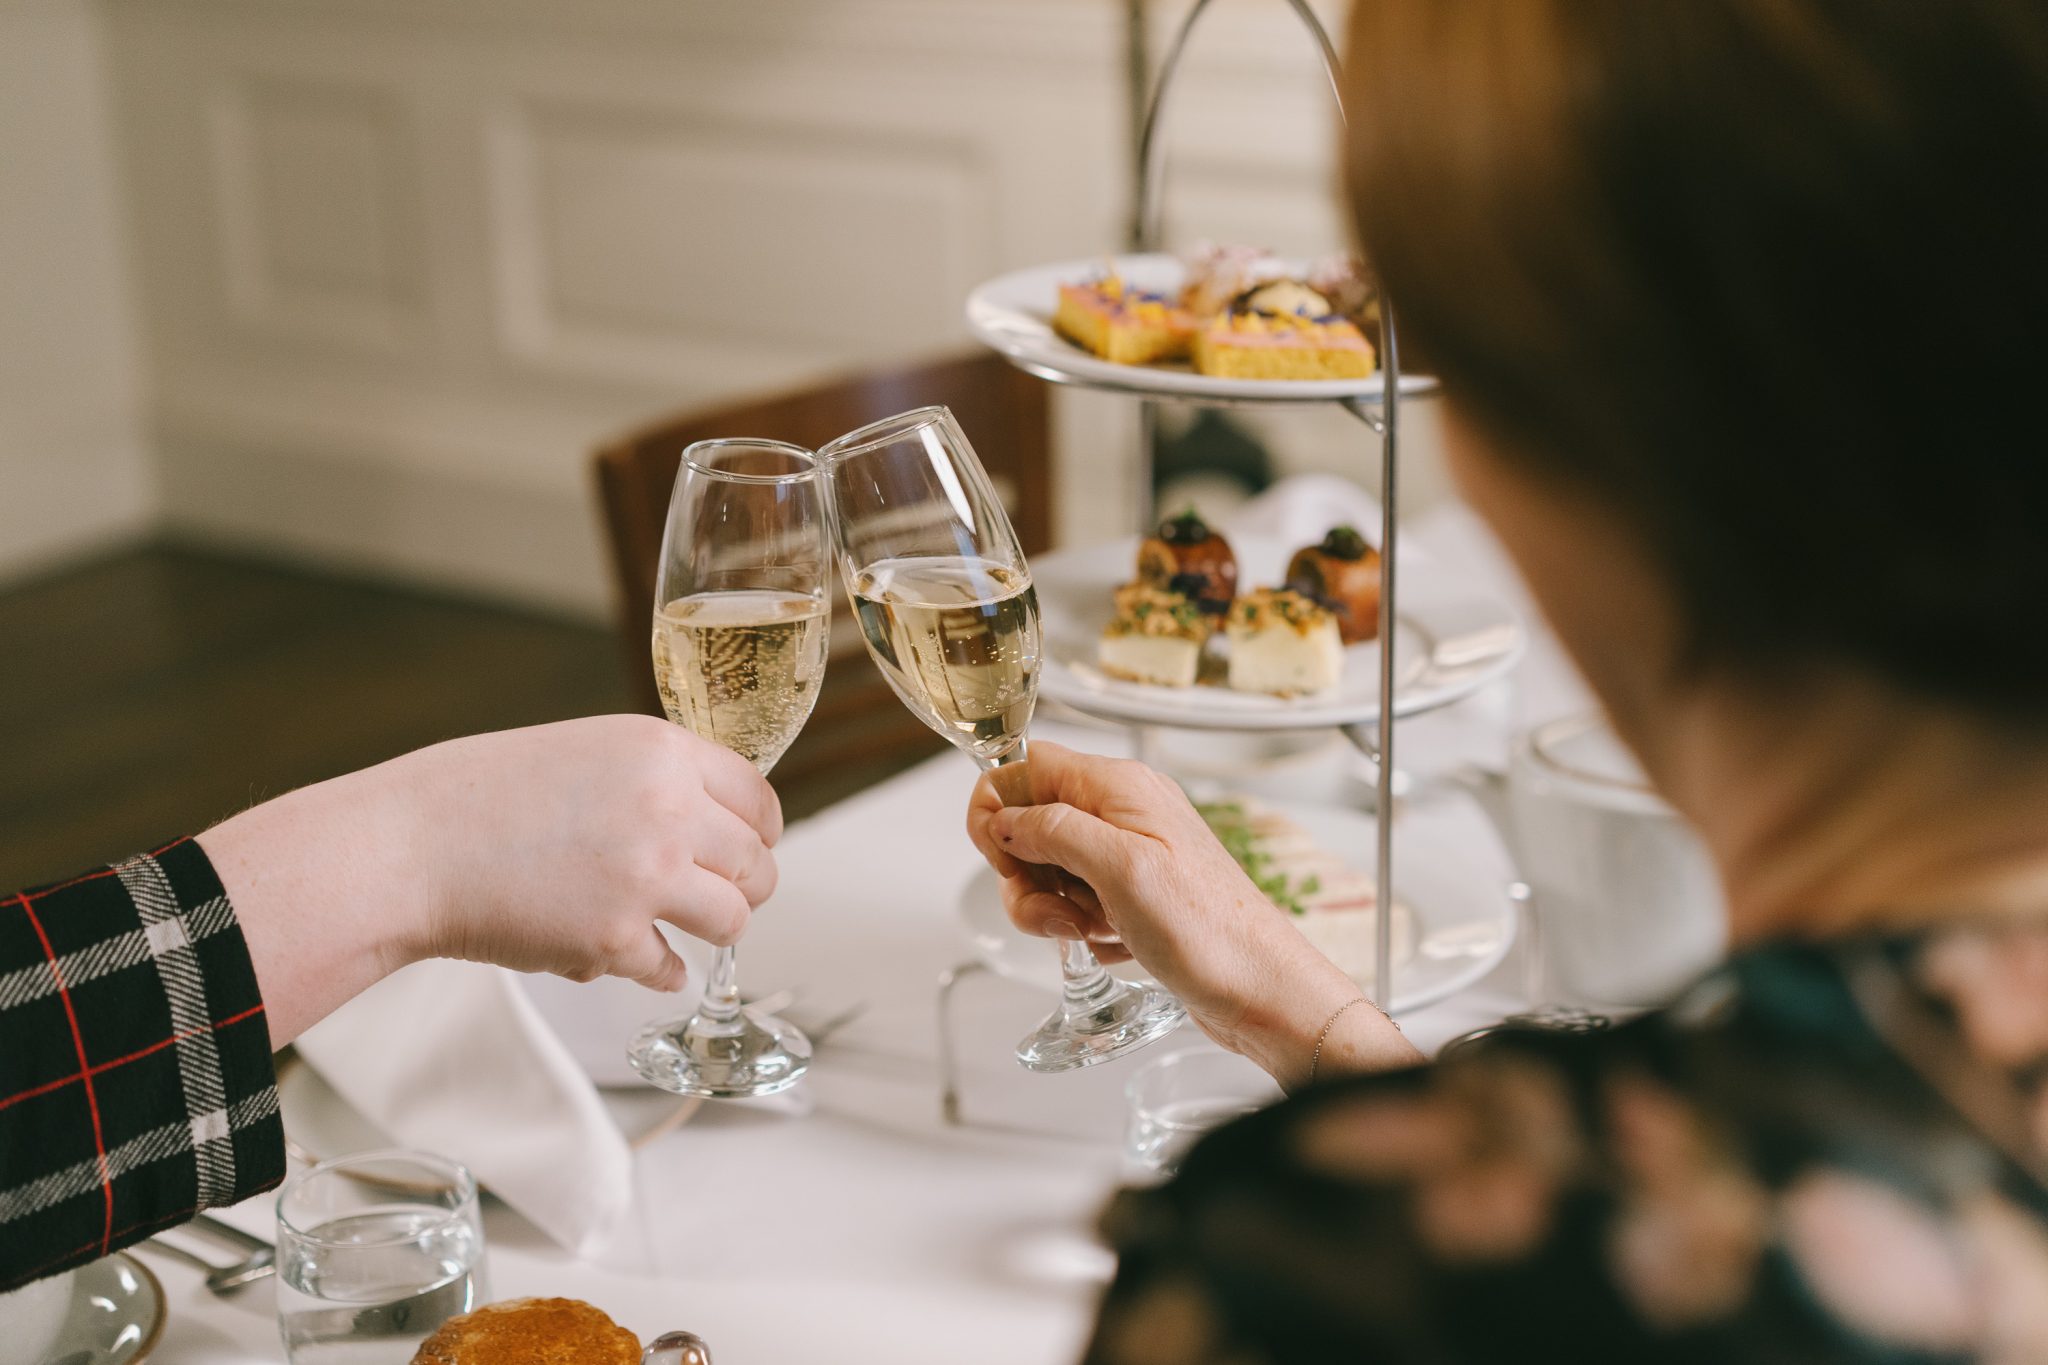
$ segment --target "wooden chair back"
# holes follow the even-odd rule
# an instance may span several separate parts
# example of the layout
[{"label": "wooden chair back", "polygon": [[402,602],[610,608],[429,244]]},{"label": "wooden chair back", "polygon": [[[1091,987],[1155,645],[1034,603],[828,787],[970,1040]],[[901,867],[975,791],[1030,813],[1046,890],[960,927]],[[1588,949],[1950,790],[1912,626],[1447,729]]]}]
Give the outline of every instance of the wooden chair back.
[{"label": "wooden chair back", "polygon": [[[988,352],[855,376],[804,389],[670,417],[605,445],[594,454],[594,468],[612,556],[622,643],[639,702],[656,715],[661,710],[648,659],[657,563],[669,498],[683,450],[695,440],[759,436],[815,449],[862,425],[912,408],[943,403],[957,416],[1000,492],[1027,554],[1050,545],[1053,511],[1047,386]],[[833,653],[813,718],[772,774],[789,818],[808,813],[899,770],[944,745],[899,703],[865,655],[841,593],[834,619]]]}]

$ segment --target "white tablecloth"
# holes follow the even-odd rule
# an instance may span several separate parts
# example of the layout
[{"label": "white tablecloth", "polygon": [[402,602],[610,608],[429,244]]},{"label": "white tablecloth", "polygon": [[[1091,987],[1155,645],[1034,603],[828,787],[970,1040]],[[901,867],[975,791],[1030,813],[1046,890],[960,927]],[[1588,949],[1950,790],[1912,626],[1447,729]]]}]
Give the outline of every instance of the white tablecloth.
[{"label": "white tablecloth", "polygon": [[[937,1105],[934,986],[940,972],[969,956],[952,905],[979,861],[961,831],[972,766],[948,753],[790,830],[780,850],[781,887],[744,942],[741,976],[751,993],[791,986],[817,1002],[867,999],[871,1009],[823,1047],[810,1079],[807,1115],[718,1103],[638,1155],[647,1255],[642,1275],[577,1264],[501,1207],[490,1214],[490,1288],[496,1297],[554,1293],[591,1299],[645,1338],[678,1325],[704,1334],[722,1365],[778,1365],[805,1359],[994,1365],[1055,1365],[1075,1358],[1104,1263],[1085,1236],[1092,1216],[1119,1177],[1123,1082],[1145,1054],[1065,1077],[1028,1075],[1010,1058],[1013,1042],[1049,1009],[1050,997],[992,977],[969,981],[960,992],[967,1128],[944,1126]],[[194,1271],[150,1257],[171,1298],[171,1323],[155,1360],[168,1365],[229,1365],[282,1359],[267,1286],[227,1303],[206,1296]],[[1408,1032],[1426,1047],[1522,1006],[1518,954],[1473,991],[1410,1017]],[[1127,741],[1118,733],[1044,724],[1042,736],[1118,753]],[[232,1220],[268,1234],[272,1200],[264,1197],[229,1212]],[[1189,1029],[1166,1047],[1197,1042]]]}]

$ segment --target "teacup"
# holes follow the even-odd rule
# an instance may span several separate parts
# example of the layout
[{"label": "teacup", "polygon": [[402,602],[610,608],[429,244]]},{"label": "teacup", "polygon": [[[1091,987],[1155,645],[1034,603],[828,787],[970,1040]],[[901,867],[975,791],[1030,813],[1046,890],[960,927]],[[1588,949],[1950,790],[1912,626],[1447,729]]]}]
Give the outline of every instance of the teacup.
[{"label": "teacup", "polygon": [[1507,834],[1526,881],[1533,887],[1544,971],[1552,991],[1566,999],[1603,1005],[1646,1006],[1661,1003],[1720,958],[1726,947],[1726,914],[1717,874],[1695,832],[1651,789],[1633,758],[1599,716],[1575,716],[1541,725],[1522,736],[1514,747],[1507,780]]},{"label": "teacup", "polygon": [[31,1283],[0,1296],[0,1338],[8,1358],[35,1361],[43,1358],[57,1342],[69,1316],[72,1304],[73,1274],[67,1271]]}]

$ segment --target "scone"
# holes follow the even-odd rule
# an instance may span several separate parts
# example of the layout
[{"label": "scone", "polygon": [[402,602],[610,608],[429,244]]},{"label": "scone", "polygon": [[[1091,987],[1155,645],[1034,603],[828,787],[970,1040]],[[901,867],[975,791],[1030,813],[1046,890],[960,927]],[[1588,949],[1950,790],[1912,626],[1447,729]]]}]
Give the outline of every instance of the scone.
[{"label": "scone", "polygon": [[1228,684],[1232,689],[1287,697],[1324,692],[1335,686],[1342,672],[1343,648],[1334,615],[1311,599],[1288,589],[1259,589],[1239,599],[1231,609],[1227,627],[1230,650]]},{"label": "scone", "polygon": [[1091,284],[1061,284],[1053,325],[1057,333],[1094,354],[1113,363],[1137,365],[1186,358],[1196,327],[1195,319],[1172,301],[1130,287],[1112,274]]},{"label": "scone", "polygon": [[1185,595],[1140,582],[1121,586],[1116,592],[1116,613],[1098,644],[1098,665],[1105,674],[1125,680],[1171,687],[1188,687],[1196,681],[1202,649],[1211,631],[1198,609]]},{"label": "scone", "polygon": [[524,1298],[491,1304],[448,1320],[418,1348],[411,1365],[638,1365],[642,1350],[635,1336],[612,1321],[606,1313],[583,1301],[563,1298]]}]

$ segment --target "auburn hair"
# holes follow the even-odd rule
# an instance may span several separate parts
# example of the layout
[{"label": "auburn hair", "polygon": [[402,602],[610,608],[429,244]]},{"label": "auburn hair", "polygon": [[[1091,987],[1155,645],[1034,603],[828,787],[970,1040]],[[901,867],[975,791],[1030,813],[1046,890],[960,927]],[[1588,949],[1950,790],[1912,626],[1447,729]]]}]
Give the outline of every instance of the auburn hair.
[{"label": "auburn hair", "polygon": [[2048,19],[2038,0],[1355,0],[1346,61],[1347,174],[1358,234],[1395,308],[1405,343],[1499,455],[1593,495],[1626,518],[1668,578],[1698,657],[1742,665],[1853,665],[1918,692],[2007,716],[2048,717]]}]

